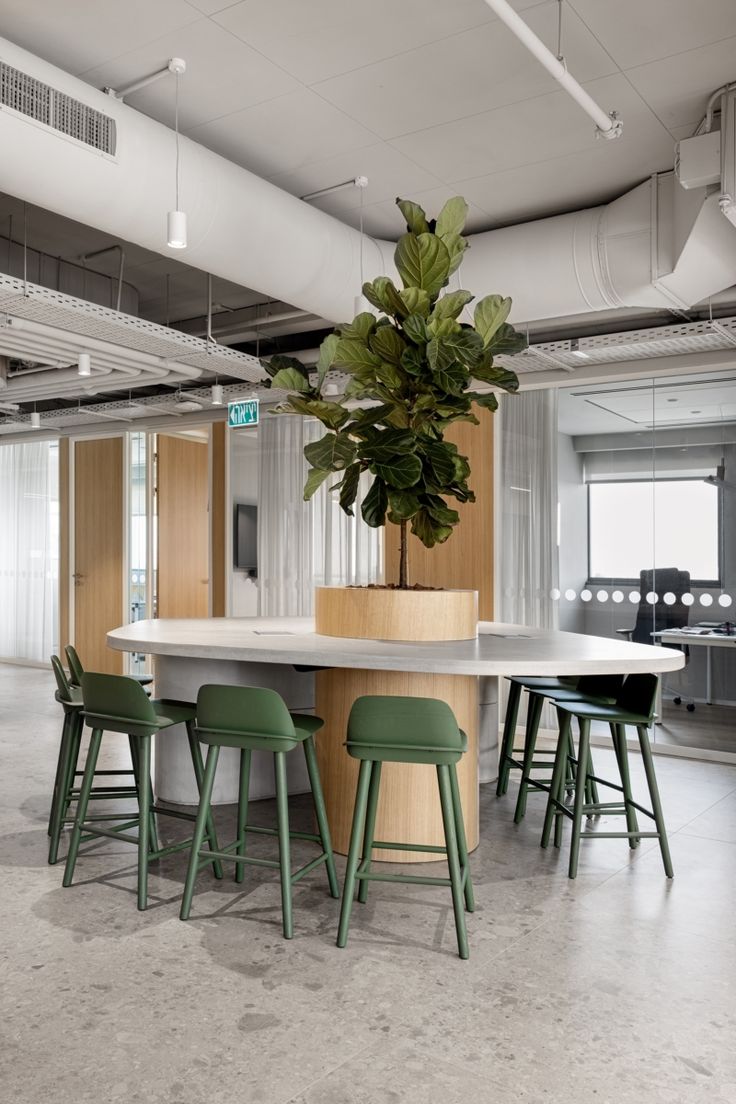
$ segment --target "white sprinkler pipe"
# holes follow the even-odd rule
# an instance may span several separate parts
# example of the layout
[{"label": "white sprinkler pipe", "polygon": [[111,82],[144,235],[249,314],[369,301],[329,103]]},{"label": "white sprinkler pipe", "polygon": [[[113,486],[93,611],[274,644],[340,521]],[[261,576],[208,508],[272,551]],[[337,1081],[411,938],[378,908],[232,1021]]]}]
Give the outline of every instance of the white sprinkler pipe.
[{"label": "white sprinkler pipe", "polygon": [[506,0],[484,0],[487,4],[554,78],[590,117],[595,122],[597,135],[609,139],[621,137],[624,123],[617,116],[616,112],[606,113],[592,98],[559,60],[528,26]]}]

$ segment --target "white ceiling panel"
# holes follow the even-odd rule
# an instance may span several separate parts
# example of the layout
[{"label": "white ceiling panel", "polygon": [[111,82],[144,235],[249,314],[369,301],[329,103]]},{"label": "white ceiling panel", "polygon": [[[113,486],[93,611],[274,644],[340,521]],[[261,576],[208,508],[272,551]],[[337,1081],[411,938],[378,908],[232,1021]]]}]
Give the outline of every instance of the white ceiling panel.
[{"label": "white ceiling panel", "polygon": [[[369,6],[363,0],[262,0],[243,0],[216,15],[217,21],[307,84],[341,74],[446,38],[494,19],[493,11],[481,0],[402,0],[372,0]],[[516,0],[514,6],[519,10],[531,7],[545,0]]]},{"label": "white ceiling panel", "polygon": [[296,171],[271,177],[273,183],[295,195],[304,195],[362,175],[368,178],[369,183],[366,189],[351,187],[313,201],[315,205],[336,214],[338,208],[332,206],[339,201],[339,210],[346,211],[361,206],[361,191],[364,206],[369,206],[396,197],[396,182],[401,181],[405,195],[439,186],[442,182],[426,170],[418,166],[393,147],[383,142],[325,159],[317,163],[304,166]]},{"label": "white ceiling panel", "polygon": [[191,137],[254,172],[265,177],[296,170],[302,165],[375,143],[375,135],[355,121],[308,89],[303,88],[297,92],[289,94],[193,129],[189,132]]},{"label": "white ceiling panel", "polygon": [[719,86],[736,79],[736,36],[688,52],[684,55],[677,55],[628,70],[626,75],[642,96],[671,131],[687,127],[691,134],[703,117],[708,97]]},{"label": "white ceiling panel", "polygon": [[628,68],[683,52],[736,35],[736,2],[732,0],[568,0],[569,4],[585,21],[591,30],[606,47],[620,67]]},{"label": "white ceiling panel", "polygon": [[[502,23],[493,21],[448,39],[314,85],[316,91],[386,139],[426,127],[452,121],[504,105],[526,100],[556,88],[557,84]],[[617,70],[608,55],[577,17],[571,13],[565,34],[565,49],[570,70],[583,82]],[[545,3],[524,14],[528,23],[550,46],[556,46],[557,3]]]},{"label": "white ceiling panel", "polygon": [[672,141],[660,128],[654,136],[647,132],[637,139],[632,128],[628,128],[617,142],[593,141],[583,150],[542,162],[457,182],[454,189],[491,216],[493,225],[523,221],[532,207],[537,218],[608,202],[653,172],[664,169],[673,158]]},{"label": "white ceiling panel", "polygon": [[[298,89],[298,82],[250,47],[209,20],[209,18],[169,33],[153,42],[83,74],[83,78],[97,87],[122,87],[144,75],[165,67],[170,57],[178,56],[186,59],[187,71],[179,80],[179,115],[181,128],[185,130],[216,118],[228,115],[258,103]],[[174,119],[175,77],[167,77],[125,98],[127,103],[171,127]],[[214,69],[218,74],[218,80],[211,79]]]},{"label": "white ceiling panel", "polygon": [[[590,149],[597,143],[593,125],[576,104],[562,90],[467,118],[461,121],[431,128],[393,140],[392,144],[413,160],[447,181],[453,182],[551,159]],[[622,74],[587,83],[586,88],[600,103],[619,111],[624,119],[626,138],[613,143],[614,147],[624,149],[623,143],[633,137],[638,141],[662,142],[663,135],[672,156],[672,142],[666,130],[646,107]],[[543,200],[543,183],[537,195]],[[671,162],[660,167],[671,168]]]},{"label": "white ceiling panel", "polygon": [[0,33],[19,45],[72,73],[79,73],[202,18],[200,13],[185,0],[124,0],[37,0],[3,0],[0,4]]}]

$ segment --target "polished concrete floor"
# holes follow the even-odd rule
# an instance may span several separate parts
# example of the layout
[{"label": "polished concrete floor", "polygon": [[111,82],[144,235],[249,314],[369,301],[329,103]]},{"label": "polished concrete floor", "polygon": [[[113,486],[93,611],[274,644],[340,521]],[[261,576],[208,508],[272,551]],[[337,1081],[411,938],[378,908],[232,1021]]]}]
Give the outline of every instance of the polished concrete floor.
[{"label": "polished concrete floor", "polygon": [[[100,842],[79,860],[77,885],[61,889],[62,868],[46,866],[46,815],[60,725],[47,673],[0,665],[2,780],[0,862],[5,867],[0,905],[0,1099],[9,1104],[137,1104],[449,1104],[559,1101],[563,1104],[736,1104],[736,767],[662,757],[656,760],[675,864],[675,881],[666,881],[654,840],[630,853],[624,840],[584,841],[578,881],[566,879],[567,851],[540,850],[541,803],[537,797],[521,827],[512,825],[513,793],[499,802],[489,786],[482,796],[482,842],[472,859],[478,908],[469,919],[471,959],[457,959],[448,890],[373,884],[367,905],[356,905],[348,949],[334,947],[338,910],[318,871],[299,884],[295,898],[295,939],[281,939],[278,887],[272,872],[250,869],[245,887],[201,875],[190,922],[177,920],[184,868],[181,855],[164,862],[151,880],[152,904],[144,914],[136,911],[134,853],[123,844]],[[293,821],[306,826],[310,816],[305,798],[296,798]],[[613,763],[609,751],[596,749],[596,769],[604,775]],[[224,808],[218,821],[223,837],[232,823],[232,809]],[[638,757],[632,757],[636,786],[643,779]],[[274,815],[268,801],[257,810],[266,820]]]}]

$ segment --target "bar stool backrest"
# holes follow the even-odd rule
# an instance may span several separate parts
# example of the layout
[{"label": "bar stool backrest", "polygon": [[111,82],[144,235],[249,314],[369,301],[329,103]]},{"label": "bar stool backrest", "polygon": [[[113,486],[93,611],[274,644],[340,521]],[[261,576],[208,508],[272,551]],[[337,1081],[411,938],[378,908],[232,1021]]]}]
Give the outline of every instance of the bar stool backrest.
[{"label": "bar stool backrest", "polygon": [[55,676],[57,687],[57,699],[63,702],[73,703],[73,695],[71,686],[62,666],[58,656],[52,654],[51,663]]},{"label": "bar stool backrest", "polygon": [[83,672],[81,684],[85,719],[89,727],[141,736],[151,735],[161,727],[151,701],[137,680],[125,676],[100,673]]},{"label": "bar stool backrest", "polygon": [[82,675],[84,674],[84,669],[75,647],[69,644],[64,647],[70,674],[70,681],[73,686],[81,686]]},{"label": "bar stool backrest", "polygon": [[598,674],[599,675],[581,676],[577,683],[576,690],[592,697],[609,698],[616,699],[622,688],[624,681],[624,675]]},{"label": "bar stool backrest", "polygon": [[627,713],[652,720],[655,708],[658,680],[656,674],[638,673],[628,675],[618,696],[616,703],[619,708]]},{"label": "bar stool backrest", "polygon": [[197,732],[203,736],[228,734],[233,736],[278,737],[289,739],[293,742],[295,738],[294,724],[284,701],[276,691],[266,688],[209,684],[201,687],[197,699],[196,722]]},{"label": "bar stool backrest", "polygon": [[409,749],[413,747],[444,749],[459,752],[463,750],[463,738],[452,710],[446,702],[437,699],[406,696],[364,696],[357,699],[352,706],[348,721],[348,744],[372,746],[392,746]]}]

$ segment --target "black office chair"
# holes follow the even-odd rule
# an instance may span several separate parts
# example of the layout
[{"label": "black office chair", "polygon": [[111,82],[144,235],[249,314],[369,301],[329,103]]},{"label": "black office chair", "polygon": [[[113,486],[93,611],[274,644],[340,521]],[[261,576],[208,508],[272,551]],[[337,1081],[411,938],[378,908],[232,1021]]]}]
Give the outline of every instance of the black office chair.
[{"label": "black office chair", "polygon": [[[688,624],[689,610],[682,602],[683,595],[690,591],[690,573],[676,568],[661,568],[654,570],[644,570],[640,571],[639,592],[641,596],[634,626],[630,629],[617,629],[617,633],[636,643],[655,644],[652,633],[670,629],[680,628]],[[689,648],[675,643],[663,643],[663,646],[683,651],[688,662],[689,658]],[[653,604],[646,601],[646,595],[653,591],[657,596],[657,602]],[[674,704],[681,705],[682,694],[675,692],[673,696]],[[668,605],[664,600],[665,594],[673,594],[676,600]],[[689,701],[686,707],[691,713],[695,708],[694,702]]]}]

